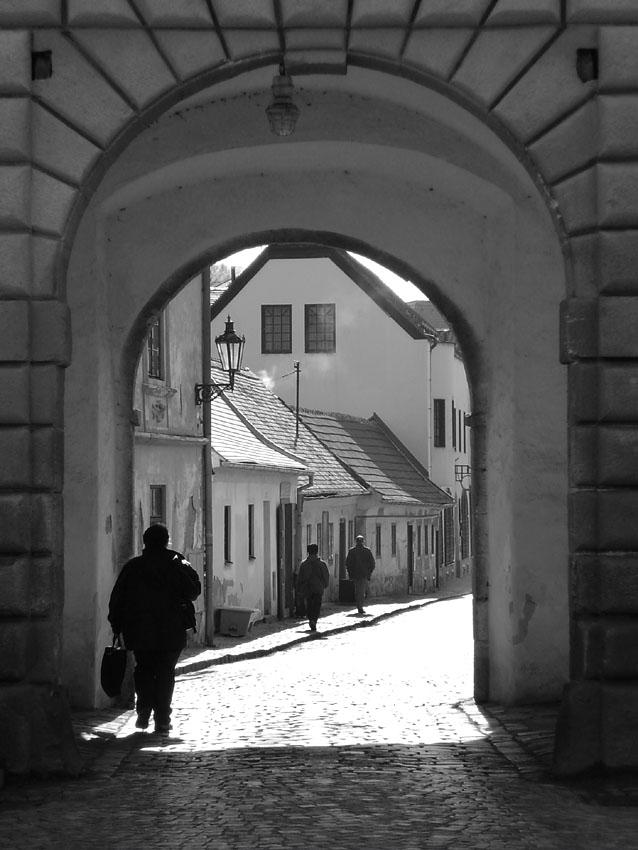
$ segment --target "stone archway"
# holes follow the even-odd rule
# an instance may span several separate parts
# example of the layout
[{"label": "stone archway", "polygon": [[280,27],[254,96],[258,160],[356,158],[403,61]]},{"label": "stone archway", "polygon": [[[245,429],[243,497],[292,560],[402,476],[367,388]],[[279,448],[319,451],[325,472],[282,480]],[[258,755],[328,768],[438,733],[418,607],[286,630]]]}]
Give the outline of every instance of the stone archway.
[{"label": "stone archway", "polygon": [[[236,224],[243,216],[236,192],[249,188],[273,220],[243,219],[242,225],[203,233],[200,222],[171,258],[170,270],[233,248],[265,228],[333,229],[392,258],[394,264],[436,282],[450,297],[446,312],[484,332],[461,292],[412,250],[421,238],[414,225],[427,210],[425,184],[414,185],[409,205],[409,170],[441,179],[451,204],[477,225],[483,200],[497,219],[498,200],[518,187],[521,211],[538,210],[536,253],[556,269],[559,246],[540,198],[547,199],[570,259],[561,318],[561,356],[570,366],[570,553],[572,685],[568,695],[565,769],[638,764],[638,753],[626,746],[638,698],[636,662],[621,651],[634,633],[638,602],[633,581],[637,543],[630,518],[635,514],[634,423],[636,213],[632,199],[636,157],[632,94],[638,87],[632,62],[638,13],[619,3],[521,3],[470,1],[459,6],[420,4],[366,7],[357,3],[291,5],[277,0],[266,10],[212,1],[186,10],[115,1],[106,8],[62,3],[0,11],[5,62],[0,64],[4,129],[0,151],[4,192],[0,208],[2,327],[0,391],[5,404],[0,495],[7,520],[0,541],[6,561],[2,576],[4,658],[0,706],[17,749],[2,755],[12,771],[34,765],[35,722],[20,720],[24,699],[52,716],[51,684],[59,681],[63,573],[68,587],[81,562],[107,565],[95,582],[87,622],[98,623],[125,536],[117,526],[117,493],[125,492],[125,470],[113,460],[119,432],[111,412],[121,402],[120,371],[108,346],[122,338],[128,321],[111,302],[129,303],[134,317],[171,293],[157,288],[172,272],[158,268],[118,269],[116,277],[103,281],[104,256],[85,250],[107,221],[124,228],[129,198],[140,215],[142,195],[158,189],[144,167],[142,138],[152,138],[154,122],[177,117],[176,102],[211,86],[239,121],[209,125],[205,145],[197,152],[208,169],[208,187],[219,187],[221,174],[246,175],[247,152],[267,155],[270,179],[234,180],[235,192],[217,198]],[[263,117],[270,76],[283,56],[298,84],[304,74],[314,94],[305,106],[313,148],[286,145],[263,135],[246,144],[246,105]],[[79,413],[96,412],[101,428],[94,467],[68,465],[63,485],[63,371],[92,346],[101,354],[83,388],[69,372],[69,394]],[[308,181],[305,190],[341,187],[311,221],[290,222],[297,207],[286,204],[290,184],[273,174],[325,174],[334,158],[330,143],[352,153],[337,182]],[[375,198],[400,184],[405,191],[386,197],[417,213],[393,245],[381,221],[363,234],[345,220],[340,205]],[[86,506],[88,546],[65,563],[61,526],[63,488],[72,517],[84,482],[95,492],[98,477],[105,487]],[[518,693],[515,658],[528,641],[531,605],[523,603],[509,660],[496,666],[497,693]],[[548,298],[540,286],[537,336],[547,357],[557,337],[556,288]],[[352,186],[351,170],[376,158],[380,168],[393,170],[394,181]],[[189,176],[177,163],[164,160],[160,137],[149,162],[159,182]],[[344,139],[334,132],[332,105],[344,117],[353,104],[360,130]],[[30,51],[53,51],[53,77],[33,80]],[[512,409],[504,392],[498,397],[502,431],[512,415],[526,416],[537,399]],[[537,543],[519,532],[498,546],[504,564],[514,548]],[[551,457],[542,458],[536,478],[555,498]],[[474,155],[464,160],[454,137],[471,132],[466,118],[479,115],[470,135]],[[211,173],[208,141],[224,137],[229,156],[213,156],[219,173]],[[451,133],[442,134],[422,114],[437,96],[443,112],[433,117]],[[510,444],[503,456],[525,467],[527,446]],[[590,72],[600,52],[599,73],[585,73],[576,63],[576,50],[587,52]],[[476,628],[484,635],[496,622],[479,614]],[[517,282],[534,285],[532,269],[522,266]],[[504,487],[497,510],[511,510],[510,490]],[[383,129],[385,142],[358,153]],[[460,103],[465,117],[458,127],[450,115]],[[523,359],[512,380],[533,370]],[[93,683],[95,656],[90,651],[86,670]],[[328,118],[316,136],[312,115]],[[147,282],[129,289],[131,271]],[[503,226],[525,226],[502,213]],[[562,436],[554,446],[565,466]],[[439,151],[418,142],[438,138]],[[531,175],[533,185],[519,181],[521,169]],[[568,523],[560,519],[555,526],[564,538]],[[524,477],[510,479],[517,496]],[[566,560],[553,572],[564,579]],[[585,754],[578,752],[583,739],[591,742]],[[357,73],[370,73],[367,89]],[[380,155],[399,151],[393,163]],[[95,626],[85,636],[95,646]],[[94,215],[101,202],[107,217]],[[435,174],[431,162],[446,162]],[[318,155],[319,170],[307,157]]]},{"label": "stone archway", "polygon": [[[415,110],[415,86],[369,70],[352,72],[347,87],[308,77],[302,88],[309,117],[292,139],[263,142],[262,78],[255,73],[229,81],[174,108],[130,144],[107,173],[86,211],[70,257],[67,294],[72,313],[80,318],[74,336],[76,359],[67,372],[67,407],[82,412],[67,423],[67,510],[66,561],[68,573],[93,582],[101,611],[115,570],[130,550],[130,411],[131,357],[146,316],[208,259],[249,243],[308,241],[360,248],[422,284],[454,320],[468,355],[478,426],[475,430],[479,508],[477,611],[477,692],[480,697],[509,701],[557,698],[567,671],[566,539],[565,534],[566,465],[564,440],[565,382],[554,355],[558,345],[556,314],[565,294],[563,260],[554,224],[527,171],[493,133],[465,110],[432,91]],[[80,561],[85,542],[73,529],[91,527],[90,510],[98,516],[94,541],[97,562],[104,565],[93,579],[81,573]],[[82,480],[76,513],[72,512],[75,472],[95,464],[93,499]],[[73,660],[88,642],[74,647],[71,627],[65,637]],[[93,376],[94,403],[81,401]],[[104,417],[92,424],[94,404],[104,409]],[[529,546],[542,527],[544,543]],[[73,600],[67,595],[67,618],[73,613]],[[104,340],[102,350],[95,348],[95,333]]]}]

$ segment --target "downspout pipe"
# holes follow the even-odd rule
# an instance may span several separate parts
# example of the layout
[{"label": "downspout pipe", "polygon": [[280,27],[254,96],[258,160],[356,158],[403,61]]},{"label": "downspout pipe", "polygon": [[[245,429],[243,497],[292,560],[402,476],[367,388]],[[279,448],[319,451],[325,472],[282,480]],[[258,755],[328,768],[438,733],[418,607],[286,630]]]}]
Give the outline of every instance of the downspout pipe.
[{"label": "downspout pipe", "polygon": [[314,473],[308,472],[309,479],[307,484],[297,487],[296,521],[295,522],[295,559],[298,564],[303,560],[302,547],[302,520],[303,502],[304,498],[303,491],[313,486],[314,480]]}]

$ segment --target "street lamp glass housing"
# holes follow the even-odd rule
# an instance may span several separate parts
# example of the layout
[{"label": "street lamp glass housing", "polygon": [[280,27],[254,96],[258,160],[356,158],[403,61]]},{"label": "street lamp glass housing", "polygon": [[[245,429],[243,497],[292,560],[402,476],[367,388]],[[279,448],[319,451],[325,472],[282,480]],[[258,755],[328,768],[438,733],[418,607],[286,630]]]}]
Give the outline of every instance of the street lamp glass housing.
[{"label": "street lamp glass housing", "polygon": [[245,337],[237,334],[234,328],[234,323],[228,315],[224,332],[215,338],[215,342],[223,369],[229,373],[229,388],[232,390],[234,386],[234,379],[235,373],[241,369],[243,354],[245,343]]},{"label": "street lamp glass housing", "polygon": [[293,89],[292,78],[285,71],[284,67],[280,65],[280,73],[273,78],[272,85],[273,100],[266,110],[271,130],[275,134],[282,137],[288,136],[294,132],[299,114],[299,110],[292,100]]}]

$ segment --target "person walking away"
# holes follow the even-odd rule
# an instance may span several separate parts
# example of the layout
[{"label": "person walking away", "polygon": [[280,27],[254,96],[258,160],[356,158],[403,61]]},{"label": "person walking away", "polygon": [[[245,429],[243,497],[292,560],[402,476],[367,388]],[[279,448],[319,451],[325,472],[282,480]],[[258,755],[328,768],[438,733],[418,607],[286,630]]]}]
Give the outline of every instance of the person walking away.
[{"label": "person walking away", "polygon": [[328,587],[330,578],[327,565],[318,555],[318,544],[308,544],[307,549],[307,558],[300,564],[297,581],[297,586],[300,594],[305,600],[307,613],[310,629],[316,631],[317,622],[319,618],[322,604],[323,592]]},{"label": "person walking away", "polygon": [[181,553],[168,548],[169,532],[165,525],[159,523],[150,525],[143,534],[144,549],[141,555],[133,558],[124,565],[115,583],[110,597],[108,619],[115,635],[122,634],[126,648],[133,651],[135,657],[134,682],[136,694],[137,728],[147,729],[152,713],[156,732],[169,732],[176,664],[187,640],[187,628],[195,628],[195,616],[193,602],[201,593],[201,583],[197,573]]},{"label": "person walking away", "polygon": [[299,592],[298,579],[300,563],[296,562],[293,568],[293,586],[294,608],[294,615],[296,619],[300,619],[302,620],[306,618],[306,604],[304,596]]},{"label": "person walking away", "polygon": [[354,586],[355,603],[359,614],[364,614],[365,612],[363,607],[367,584],[375,567],[375,559],[370,549],[364,545],[364,539],[363,535],[357,535],[355,539],[355,546],[349,549],[346,558],[346,567],[349,577],[352,581]]}]

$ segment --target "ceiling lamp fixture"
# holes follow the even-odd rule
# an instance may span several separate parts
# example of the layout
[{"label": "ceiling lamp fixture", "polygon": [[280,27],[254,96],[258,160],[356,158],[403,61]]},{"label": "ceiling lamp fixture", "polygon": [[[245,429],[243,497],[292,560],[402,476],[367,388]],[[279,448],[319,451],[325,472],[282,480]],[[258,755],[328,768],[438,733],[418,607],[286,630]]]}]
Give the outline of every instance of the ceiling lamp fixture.
[{"label": "ceiling lamp fixture", "polygon": [[299,114],[299,110],[292,100],[293,88],[292,78],[286,72],[285,67],[282,62],[279,67],[279,74],[273,78],[272,85],[273,100],[267,108],[266,112],[272,132],[279,136],[284,137],[292,134],[295,129]]}]

